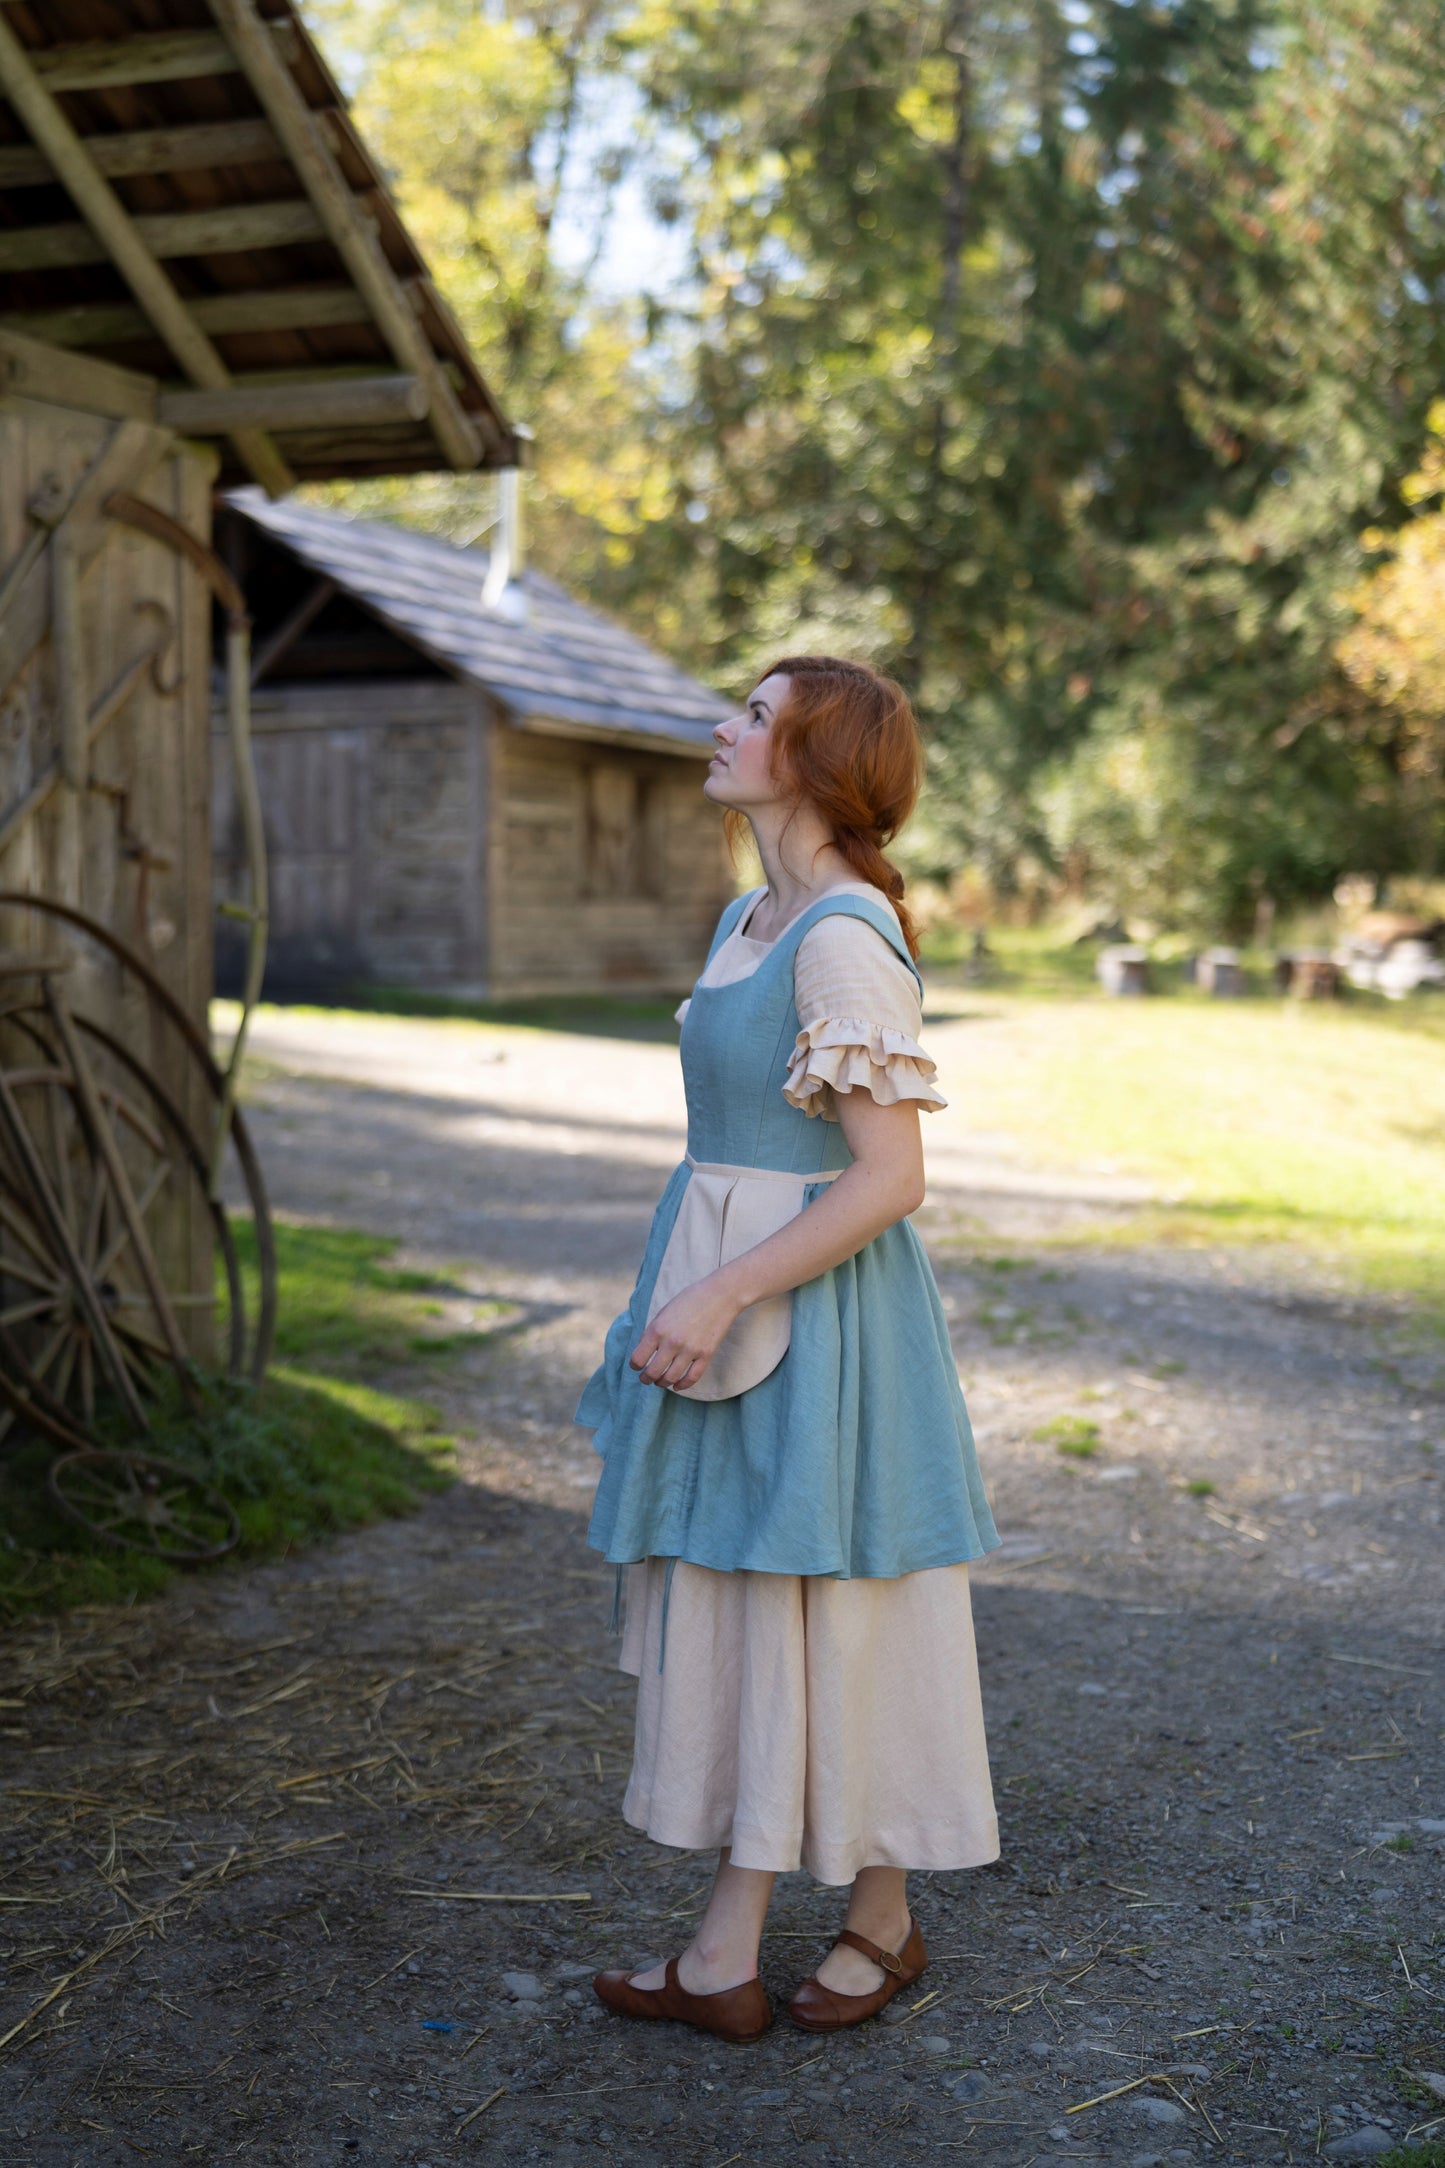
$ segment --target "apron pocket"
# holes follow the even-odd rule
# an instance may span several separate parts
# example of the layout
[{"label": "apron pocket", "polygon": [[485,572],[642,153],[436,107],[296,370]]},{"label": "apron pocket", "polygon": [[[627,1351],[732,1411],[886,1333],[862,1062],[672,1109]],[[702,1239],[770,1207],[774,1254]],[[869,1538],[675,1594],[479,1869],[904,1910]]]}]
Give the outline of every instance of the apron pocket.
[{"label": "apron pocket", "polygon": [[[763,1241],[791,1222],[804,1209],[806,1184],[826,1177],[697,1167],[693,1170],[658,1269],[649,1310],[649,1322],[681,1291]],[[679,1396],[707,1402],[734,1397],[762,1381],[778,1366],[789,1345],[792,1319],[792,1291],[752,1304],[741,1313],[720,1344],[700,1381],[679,1391]]]}]

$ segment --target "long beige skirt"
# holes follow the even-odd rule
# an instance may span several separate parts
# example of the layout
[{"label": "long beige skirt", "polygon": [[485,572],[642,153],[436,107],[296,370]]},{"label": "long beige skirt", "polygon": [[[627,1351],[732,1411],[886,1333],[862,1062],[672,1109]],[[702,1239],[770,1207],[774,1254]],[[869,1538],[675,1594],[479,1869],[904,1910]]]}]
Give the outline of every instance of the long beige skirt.
[{"label": "long beige skirt", "polygon": [[663,1844],[686,1849],[729,1847],[736,1865],[774,1871],[805,1869],[823,1884],[846,1885],[868,1865],[942,1871],[983,1865],[999,1856],[998,1832],[987,1757],[966,1564],[927,1570],[888,1580],[724,1573],[681,1562],[675,1569],[667,1612],[664,1668],[659,1669],[666,1561],[651,1559],[626,1569],[626,1625],[619,1665],[639,1681],[633,1768],[622,1808],[626,1822]]}]

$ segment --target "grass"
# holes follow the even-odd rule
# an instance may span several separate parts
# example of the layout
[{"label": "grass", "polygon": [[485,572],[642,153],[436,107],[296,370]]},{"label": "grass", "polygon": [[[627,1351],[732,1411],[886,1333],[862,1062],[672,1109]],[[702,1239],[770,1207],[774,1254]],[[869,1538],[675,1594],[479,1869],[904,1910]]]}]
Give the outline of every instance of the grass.
[{"label": "grass", "polygon": [[1403,2144],[1380,2157],[1379,2168],[1445,2168],[1445,2140],[1435,2140],[1422,2144]]},{"label": "grass", "polygon": [[1012,1133],[1045,1163],[1144,1176],[1159,1190],[1159,1203],[1121,1215],[1087,1239],[1219,1245],[1265,1241],[1299,1244],[1328,1259],[1364,1288],[1411,1299],[1445,1331],[1445,1004],[1427,995],[1396,1006],[1368,999],[1301,1005],[1277,999],[1216,1003],[1192,995],[1122,1002],[1074,987],[1044,1000],[1032,980],[1024,993],[931,989],[931,1013],[951,1003],[960,1019],[953,1047],[941,1015],[932,1050],[955,1077],[954,1108],[939,1121]]},{"label": "grass", "polygon": [[1199,1478],[1190,1480],[1186,1483],[1185,1488],[1188,1495],[1202,1498],[1214,1495],[1216,1490],[1214,1482],[1208,1479]]},{"label": "grass", "polygon": [[[412,1507],[450,1481],[454,1447],[436,1407],[415,1392],[458,1350],[507,1317],[506,1306],[472,1297],[448,1282],[390,1267],[397,1244],[362,1232],[281,1224],[276,1227],[280,1304],[276,1359],[261,1388],[222,1380],[205,1381],[201,1417],[191,1414],[175,1389],[157,1405],[145,1451],[179,1462],[217,1487],[235,1508],[243,1530],[235,1561],[254,1562]],[[161,1592],[182,1571],[139,1553],[113,1548],[58,1511],[45,1488],[52,1449],[30,1440],[0,1459],[0,1618],[140,1600]],[[254,1244],[248,1224],[236,1227],[244,1263],[254,1280]],[[438,1331],[460,1304],[467,1320],[463,1331]],[[132,1441],[117,1429],[111,1442],[121,1448]]]},{"label": "grass", "polygon": [[1092,1458],[1099,1452],[1102,1442],[1102,1430],[1095,1421],[1073,1415],[1061,1415],[1038,1427],[1032,1435],[1037,1442],[1052,1443],[1060,1454],[1077,1459]]},{"label": "grass", "polygon": [[[335,1016],[340,1013],[425,1018],[471,1023],[489,1027],[675,1043],[677,1036],[675,1013],[683,989],[671,997],[632,997],[582,993],[506,1001],[492,1001],[415,989],[383,987],[339,988],[334,1001],[321,1004],[306,1000],[266,1002],[289,1013]],[[213,1024],[229,1028],[237,1012],[235,1002],[223,999],[213,1006]]]},{"label": "grass", "polygon": [[[298,1363],[344,1375],[389,1369],[418,1357],[434,1359],[475,1343],[478,1331],[492,1330],[515,1313],[503,1302],[476,1297],[450,1279],[393,1268],[388,1262],[398,1248],[397,1242],[356,1230],[280,1222],[275,1226],[280,1292],[275,1357],[282,1364]],[[236,1229],[243,1267],[254,1285],[255,1255],[252,1228],[243,1221]],[[459,1309],[466,1320],[460,1331],[437,1331],[437,1323]]]}]

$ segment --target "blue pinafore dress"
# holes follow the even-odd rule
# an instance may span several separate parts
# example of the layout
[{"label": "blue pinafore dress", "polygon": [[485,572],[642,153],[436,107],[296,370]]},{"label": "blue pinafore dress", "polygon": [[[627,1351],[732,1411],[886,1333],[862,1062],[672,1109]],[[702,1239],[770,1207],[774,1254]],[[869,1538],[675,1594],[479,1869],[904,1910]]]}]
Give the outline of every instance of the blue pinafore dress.
[{"label": "blue pinafore dress", "polygon": [[728,1846],[735,1865],[775,1871],[804,1868],[825,1884],[846,1885],[867,1865],[943,1870],[981,1865],[999,1856],[973,1632],[967,1563],[997,1545],[936,1288],[917,1234],[906,1220],[888,1229],[848,1261],[794,1291],[787,1351],[757,1383],[720,1399],[689,1398],[640,1383],[627,1358],[655,1308],[654,1292],[692,1182],[794,1179],[804,1209],[850,1158],[840,1124],[811,1118],[782,1095],[791,1065],[806,1048],[793,989],[798,947],[821,918],[840,913],[863,922],[858,938],[876,978],[875,934],[919,984],[896,921],[881,895],[838,892],[820,899],[769,945],[744,939],[746,976],[705,980],[755,898],[742,898],[725,912],[684,1018],[681,1048],[689,1116],[688,1151],[658,1205],[630,1304],[608,1332],[604,1360],[583,1392],[577,1420],[594,1428],[603,1466],[589,1538],[627,1577],[627,1624],[620,1664],[638,1678],[636,1740],[623,1817],[659,1842],[692,1850]]},{"label": "blue pinafore dress", "polygon": [[[616,1565],[661,1556],[724,1571],[886,1578],[979,1558],[998,1542],[982,1483],[941,1303],[922,1243],[910,1221],[898,1221],[843,1264],[794,1290],[788,1351],[768,1376],[736,1397],[706,1402],[642,1384],[627,1359],[653,1312],[653,1287],[696,1163],[809,1177],[839,1172],[851,1158],[840,1124],[812,1119],[782,1096],[800,1025],[793,993],[797,945],[822,917],[837,914],[862,919],[914,970],[894,917],[865,896],[843,892],[823,897],[795,919],[748,978],[710,987],[700,979],[685,1016],[680,1047],[688,1114],[687,1157],[669,1180],[655,1214],[631,1301],[607,1333],[603,1360],[583,1391],[575,1419],[593,1430],[603,1465],[588,1541]],[[708,960],[731,934],[749,898],[724,911]],[[806,1203],[823,1193],[820,1181],[804,1185]]]}]

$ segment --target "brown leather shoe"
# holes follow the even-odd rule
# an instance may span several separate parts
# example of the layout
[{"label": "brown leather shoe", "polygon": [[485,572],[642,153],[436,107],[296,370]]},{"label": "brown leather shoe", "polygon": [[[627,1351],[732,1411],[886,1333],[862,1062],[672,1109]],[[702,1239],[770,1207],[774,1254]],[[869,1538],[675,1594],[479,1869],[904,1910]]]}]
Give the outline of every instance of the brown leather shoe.
[{"label": "brown leather shoe", "polygon": [[863,1995],[848,1995],[826,1986],[813,1976],[802,1983],[789,2005],[788,2014],[794,2025],[811,2032],[826,2032],[858,2025],[875,2015],[900,1989],[912,1985],[927,1967],[927,1953],[917,1922],[911,1920],[908,1937],[899,1953],[888,1952],[850,1929],[843,1928],[835,1939],[857,1950],[885,1971],[886,1978],[879,1988]]},{"label": "brown leather shoe", "polygon": [[676,1959],[668,1959],[664,1986],[648,1990],[632,1986],[628,1971],[604,1971],[593,1978],[594,1991],[606,2007],[624,2016],[647,2019],[669,2019],[687,2023],[729,2042],[741,2044],[759,2039],[773,2023],[772,2011],[758,1977],[730,1989],[710,1994],[693,1994],[680,1985]]}]

